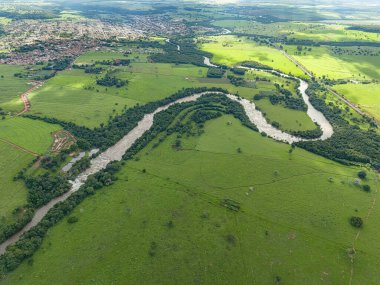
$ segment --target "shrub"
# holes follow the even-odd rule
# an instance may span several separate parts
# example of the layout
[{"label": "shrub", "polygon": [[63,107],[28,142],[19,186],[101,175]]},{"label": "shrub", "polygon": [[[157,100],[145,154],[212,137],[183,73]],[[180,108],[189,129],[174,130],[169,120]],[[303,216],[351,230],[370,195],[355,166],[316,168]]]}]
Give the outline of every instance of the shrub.
[{"label": "shrub", "polygon": [[363,185],[363,187],[362,187],[365,192],[370,192],[371,190],[370,186],[368,185]]},{"label": "shrub", "polygon": [[75,216],[72,216],[68,218],[67,222],[70,224],[72,224],[78,222],[79,219]]},{"label": "shrub", "polygon": [[361,228],[363,226],[363,222],[362,218],[356,216],[352,216],[350,219],[350,223],[353,227],[357,228]]},{"label": "shrub", "polygon": [[363,171],[359,171],[358,174],[357,174],[360,179],[365,179],[367,175],[366,171],[362,170]]}]

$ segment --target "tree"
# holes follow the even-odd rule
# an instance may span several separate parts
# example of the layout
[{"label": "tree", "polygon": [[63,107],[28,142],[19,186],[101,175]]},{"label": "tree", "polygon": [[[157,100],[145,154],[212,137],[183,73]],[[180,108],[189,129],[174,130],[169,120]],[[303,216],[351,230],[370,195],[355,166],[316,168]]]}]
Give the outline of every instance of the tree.
[{"label": "tree", "polygon": [[353,227],[360,228],[363,226],[363,222],[362,218],[354,216],[353,215],[350,219],[350,223]]},{"label": "tree", "polygon": [[363,185],[363,187],[362,187],[365,192],[370,192],[371,191],[371,187],[368,185]]},{"label": "tree", "polygon": [[357,174],[360,179],[365,179],[367,175],[366,171],[362,170],[363,171],[359,171],[358,174]]}]

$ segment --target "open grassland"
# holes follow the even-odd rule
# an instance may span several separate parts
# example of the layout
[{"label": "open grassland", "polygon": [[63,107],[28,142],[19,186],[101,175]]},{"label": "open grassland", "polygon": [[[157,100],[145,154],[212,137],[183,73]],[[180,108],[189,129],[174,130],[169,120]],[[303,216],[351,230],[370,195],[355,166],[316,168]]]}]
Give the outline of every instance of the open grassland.
[{"label": "open grassland", "polygon": [[356,84],[350,83],[348,84],[335,85],[333,88],[339,93],[343,95],[352,102],[357,105],[362,109],[367,112],[374,117],[380,122],[380,84]]},{"label": "open grassland", "polygon": [[32,152],[36,153],[41,154],[45,153],[51,146],[53,142],[53,138],[52,134],[57,131],[61,129],[61,127],[57,125],[50,124],[40,121],[20,117],[8,118],[0,121],[0,138]]},{"label": "open grassland", "polygon": [[43,122],[20,117],[8,118],[0,120],[0,167],[1,171],[0,178],[0,193],[1,197],[0,202],[0,230],[6,225],[14,222],[19,217],[13,211],[17,208],[26,204],[26,199],[27,191],[22,180],[13,181],[13,177],[24,168],[39,154],[43,154],[50,150],[53,140],[52,133],[61,129],[59,126],[50,124]]},{"label": "open grassland", "polygon": [[352,30],[346,30],[347,26],[339,25],[311,24],[308,28],[303,31],[297,31],[289,37],[301,40],[326,41],[338,42],[347,41],[357,41],[380,42],[380,35],[376,33],[371,33],[362,31]]},{"label": "open grassland", "polygon": [[[13,211],[17,208],[26,204],[27,191],[23,181],[13,181],[13,177],[33,160],[34,156],[26,152],[24,152],[0,140],[0,170],[1,168],[0,177],[0,193],[1,197],[0,202],[0,231],[7,225],[14,222],[18,218],[14,216]],[[1,130],[0,134],[2,134]]]},{"label": "open grassland", "polygon": [[[353,184],[358,169],[343,166],[299,149],[289,154],[289,145],[276,142],[246,128],[229,115],[206,123],[205,132],[201,136],[182,139],[182,150],[175,150],[172,146],[176,138],[175,134],[166,138],[157,148],[151,148],[158,138],[138,154],[139,159],[127,162],[118,176],[119,180],[112,186],[98,192],[79,205],[72,214],[80,220],[72,225],[65,220],[50,230],[40,249],[31,260],[24,263],[4,280],[3,284],[163,284],[274,284],[279,282],[289,284],[345,284],[349,282],[352,263],[348,254],[357,233],[347,222],[351,215],[365,217],[376,193],[372,173],[365,183],[371,185],[373,193],[365,193]],[[354,263],[354,280],[362,281],[366,284],[377,284],[379,245],[369,238],[379,235],[379,220],[371,216],[366,221],[356,244],[357,256]],[[230,199],[242,206],[239,211],[228,210],[222,203],[222,199]]]},{"label": "open grassland", "polygon": [[32,93],[29,96],[32,106],[30,112],[36,115],[57,118],[66,121],[70,121],[79,125],[84,125],[90,127],[95,127],[108,121],[109,116],[124,109],[125,105],[129,107],[133,106],[138,103],[123,96],[100,92],[100,88],[96,90],[87,90],[86,87],[94,85],[96,80],[94,75],[86,75],[83,70],[69,70],[61,73],[57,76],[46,83],[43,87]]},{"label": "open grassland", "polygon": [[287,22],[267,23],[265,24],[253,21],[243,20],[220,20],[212,22],[213,25],[230,29],[237,33],[270,36],[276,37],[281,36],[285,36],[296,39],[304,40],[342,42],[343,41],[357,41],[380,42],[380,36],[379,34],[353,30],[347,30],[347,25],[313,23],[297,22]]},{"label": "open grassland", "polygon": [[7,111],[20,111],[24,108],[22,102],[19,97],[19,96],[31,87],[27,84],[28,80],[19,78],[14,76],[15,73],[23,72],[24,68],[23,66],[9,65],[0,65],[0,107]]},{"label": "open grassland", "polygon": [[96,61],[104,61],[116,59],[124,59],[129,58],[123,54],[123,53],[111,51],[92,51],[83,54],[75,60],[75,64],[81,65],[88,64],[95,64]]},{"label": "open grassland", "polygon": [[[78,65],[86,65],[96,64],[96,62],[107,61],[118,59],[128,59],[132,62],[147,62],[147,53],[139,53],[131,50],[131,46],[127,45],[123,45],[117,48],[104,50],[94,51],[90,51],[81,55],[76,59],[74,63]],[[127,50],[132,52],[130,54],[126,54]],[[100,66],[102,65],[97,65]]]},{"label": "open grassland", "polygon": [[[246,72],[245,79],[253,86],[249,87],[237,87],[231,84],[227,78],[215,79],[206,77],[207,68],[190,65],[178,65],[162,63],[145,63],[133,62],[130,66],[117,68],[116,77],[129,81],[128,85],[122,88],[110,87],[104,87],[96,84],[97,75],[87,74],[82,70],[74,69],[61,72],[54,78],[50,80],[41,88],[29,95],[32,103],[31,113],[40,116],[52,117],[90,127],[97,127],[102,123],[106,123],[110,115],[115,115],[132,106],[159,100],[169,96],[183,88],[198,87],[221,87],[251,100],[253,96],[263,91],[275,91],[274,82],[283,85],[294,93],[295,89],[295,83],[263,72]],[[299,113],[289,109],[282,108],[277,110],[283,113],[282,119],[277,116],[278,121],[285,129],[300,130],[299,120],[306,129],[313,124],[304,111]],[[271,114],[275,112],[268,111],[268,118],[271,119]],[[261,107],[266,112],[267,105]]]},{"label": "open grassland", "polygon": [[[325,76],[331,79],[356,79],[360,80],[367,79],[376,79],[380,78],[380,57],[377,56],[342,54],[333,54],[331,48],[325,46],[317,47],[312,47],[310,51],[303,51],[301,55],[295,54],[297,51],[297,46],[286,46],[285,50],[304,66],[318,77],[322,77]],[[377,48],[378,52],[380,48]]]},{"label": "open grassland", "polygon": [[261,111],[265,113],[265,117],[271,122],[276,122],[280,123],[280,128],[284,130],[302,131],[311,130],[315,129],[317,127],[304,111],[289,109],[284,107],[280,105],[273,105],[269,100],[265,98],[254,102],[260,109]]},{"label": "open grassland", "polygon": [[230,66],[236,65],[244,61],[256,61],[282,71],[285,73],[290,73],[297,76],[303,77],[305,76],[302,71],[279,51],[274,48],[259,44],[249,40],[244,37],[239,38],[235,36],[216,36],[214,37],[210,37],[204,38],[205,43],[201,44],[201,49],[213,54],[212,60],[213,62]]}]

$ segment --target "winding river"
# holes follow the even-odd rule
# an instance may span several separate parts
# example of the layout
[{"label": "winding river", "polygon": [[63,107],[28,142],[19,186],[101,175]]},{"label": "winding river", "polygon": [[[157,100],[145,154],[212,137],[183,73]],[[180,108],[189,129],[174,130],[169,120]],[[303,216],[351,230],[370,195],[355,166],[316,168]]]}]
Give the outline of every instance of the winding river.
[{"label": "winding river", "polygon": [[[220,92],[202,92],[204,93],[195,94],[177,100],[164,106],[158,108],[153,112],[144,116],[134,129],[133,129],[118,142],[96,157],[91,160],[91,164],[89,168],[77,176],[76,181],[71,181],[72,185],[71,189],[63,195],[52,200],[47,204],[36,211],[32,220],[20,231],[11,237],[0,245],[0,255],[5,252],[6,247],[14,243],[26,232],[39,223],[49,210],[55,206],[56,204],[65,200],[73,193],[79,190],[80,186],[84,184],[88,176],[96,173],[105,168],[108,163],[112,161],[120,161],[125,152],[133,145],[133,143],[152,127],[155,114],[165,110],[175,104],[194,101],[203,96],[217,93],[230,99],[240,103],[244,109],[251,122],[256,125],[260,132],[265,132],[267,136],[279,141],[290,143],[307,140],[284,132],[274,127],[268,123],[262,113],[256,109],[255,104],[246,99],[240,98],[232,94],[227,94]],[[311,104],[305,91],[308,87],[308,83],[299,78],[293,77],[300,81],[299,91],[300,91],[304,100],[308,107],[307,114],[312,120],[320,126],[323,134],[318,140],[325,140],[332,136],[333,130],[331,125],[321,112],[317,111]],[[271,72],[288,78],[291,76],[274,71],[262,70],[262,72]],[[205,65],[216,67],[216,65],[212,64],[209,58],[204,58]]]}]

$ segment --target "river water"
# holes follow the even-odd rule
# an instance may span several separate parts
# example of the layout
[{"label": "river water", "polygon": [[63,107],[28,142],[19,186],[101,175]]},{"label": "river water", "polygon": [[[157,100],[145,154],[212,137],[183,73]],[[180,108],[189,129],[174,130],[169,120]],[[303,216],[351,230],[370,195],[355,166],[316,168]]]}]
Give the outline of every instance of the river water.
[{"label": "river water", "polygon": [[[256,109],[255,104],[246,99],[242,99],[232,94],[227,94],[220,92],[202,92],[204,93],[194,94],[158,108],[152,113],[146,114],[136,127],[115,144],[99,155],[91,160],[91,164],[89,168],[77,176],[76,181],[71,181],[72,185],[71,189],[66,193],[61,196],[54,199],[44,206],[36,210],[34,217],[23,229],[0,245],[0,255],[5,252],[6,247],[14,243],[26,232],[33,227],[38,224],[51,208],[58,203],[64,201],[73,193],[79,190],[80,186],[84,184],[88,176],[94,174],[103,169],[112,161],[120,161],[125,152],[133,145],[133,143],[152,127],[155,114],[167,109],[172,105],[181,103],[194,101],[201,97],[213,93],[217,93],[222,96],[226,96],[232,100],[240,103],[244,109],[251,122],[256,125],[260,132],[264,132],[270,137],[276,140],[290,143],[307,140],[284,132],[274,127],[268,123],[262,113]],[[333,130],[331,125],[321,112],[317,111],[311,104],[305,91],[308,87],[308,83],[296,77],[300,82],[299,90],[304,100],[308,107],[307,113],[312,120],[320,125],[323,135],[317,140],[324,140],[332,136]],[[217,66],[212,64],[208,58],[205,58],[205,63],[209,66]],[[261,71],[264,72],[273,72],[285,77],[291,76],[274,71]]]}]

